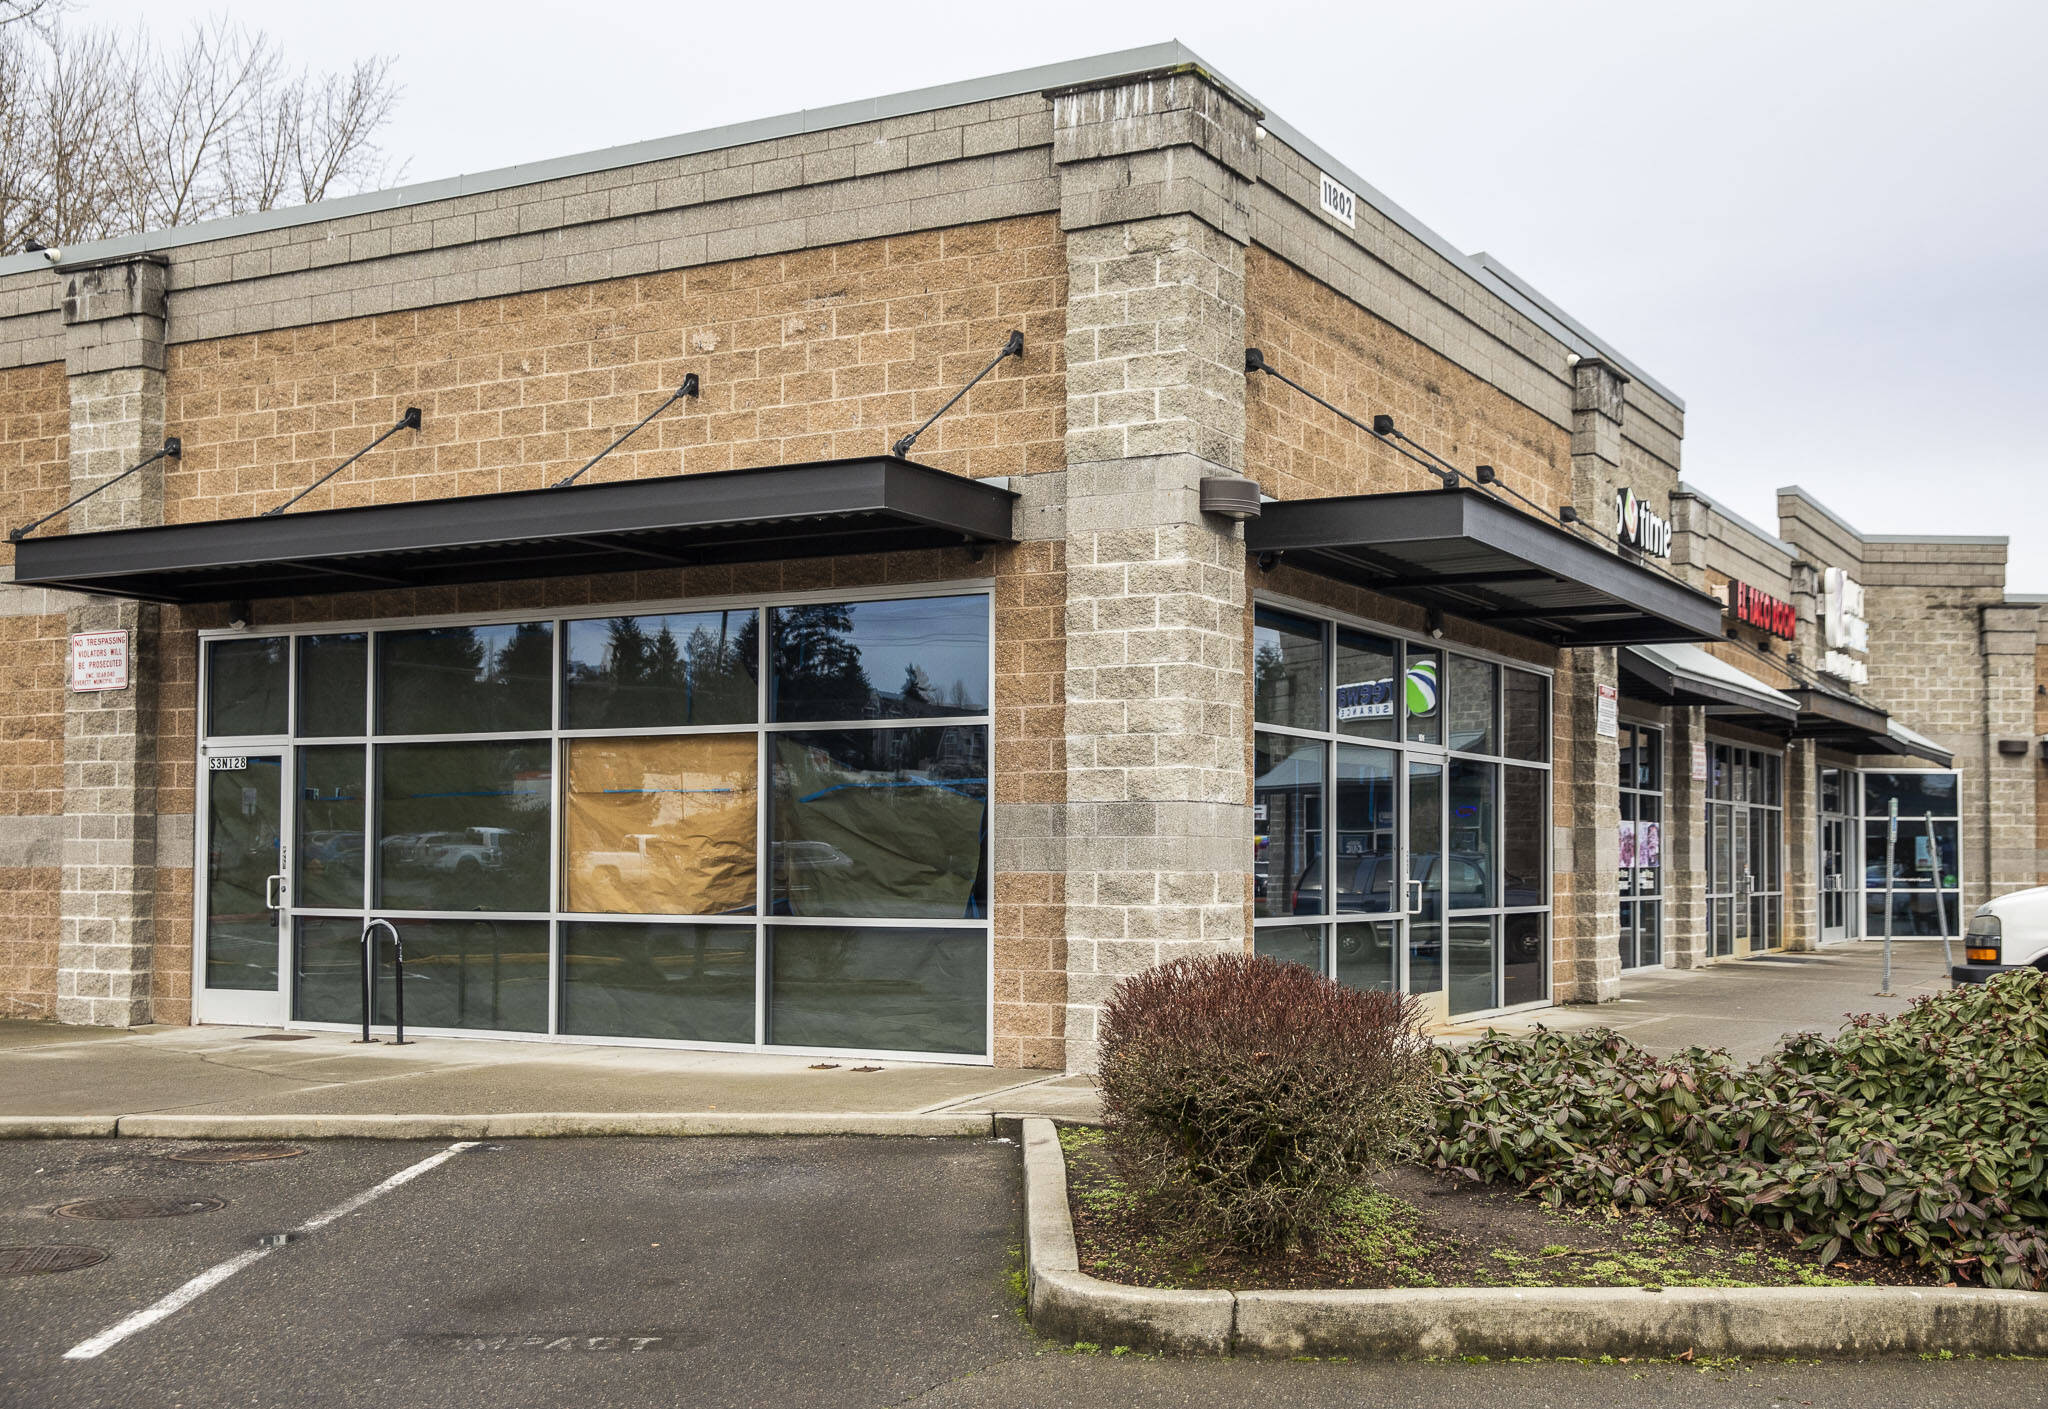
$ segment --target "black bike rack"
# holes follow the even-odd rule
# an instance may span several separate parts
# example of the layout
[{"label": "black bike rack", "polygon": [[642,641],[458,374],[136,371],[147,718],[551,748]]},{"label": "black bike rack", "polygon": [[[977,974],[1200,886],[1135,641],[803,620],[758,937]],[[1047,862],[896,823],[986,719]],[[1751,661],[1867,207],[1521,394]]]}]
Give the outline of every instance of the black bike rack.
[{"label": "black bike rack", "polygon": [[389,919],[374,918],[365,925],[361,941],[364,955],[364,1001],[362,1035],[357,1044],[375,1044],[381,1040],[370,1035],[374,1003],[376,945],[372,939],[373,932],[380,928],[389,932],[394,950],[394,1006],[395,1030],[391,1045],[409,1045],[404,1035],[403,990],[403,935]]}]

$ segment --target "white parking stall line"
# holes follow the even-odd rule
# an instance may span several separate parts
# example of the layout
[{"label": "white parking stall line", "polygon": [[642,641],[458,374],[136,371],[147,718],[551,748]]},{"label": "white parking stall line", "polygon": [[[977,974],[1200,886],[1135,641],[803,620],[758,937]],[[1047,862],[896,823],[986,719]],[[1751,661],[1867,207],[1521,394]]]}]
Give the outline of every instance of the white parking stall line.
[{"label": "white parking stall line", "polygon": [[[166,1319],[208,1292],[278,1249],[274,1245],[247,1250],[199,1274],[152,1305],[132,1315],[65,1352],[65,1360],[90,1360],[147,1328]],[[479,1142],[462,1140],[309,1219],[291,1231],[295,1235],[309,1234],[359,1209],[379,1197],[432,1170]]]}]

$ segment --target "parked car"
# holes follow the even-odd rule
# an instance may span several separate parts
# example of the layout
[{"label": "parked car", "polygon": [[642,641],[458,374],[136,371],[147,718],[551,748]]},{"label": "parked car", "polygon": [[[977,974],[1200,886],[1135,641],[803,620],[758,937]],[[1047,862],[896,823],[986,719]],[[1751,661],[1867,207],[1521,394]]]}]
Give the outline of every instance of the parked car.
[{"label": "parked car", "polygon": [[1952,967],[1951,978],[1957,984],[1983,982],[1999,973],[2030,967],[2048,971],[2048,887],[2035,887],[2006,894],[1979,907],[1970,920],[1964,934],[1965,962]]}]

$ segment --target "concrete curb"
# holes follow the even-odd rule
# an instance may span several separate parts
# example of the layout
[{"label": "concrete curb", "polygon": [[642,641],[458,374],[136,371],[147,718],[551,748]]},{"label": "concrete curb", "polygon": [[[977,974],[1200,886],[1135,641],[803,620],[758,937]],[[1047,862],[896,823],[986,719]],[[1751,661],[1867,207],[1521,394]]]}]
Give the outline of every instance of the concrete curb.
[{"label": "concrete curb", "polygon": [[0,1139],[85,1138],[103,1138],[117,1135],[117,1117],[113,1116],[0,1116]]},{"label": "concrete curb", "polygon": [[828,1136],[988,1137],[995,1127],[990,1115],[885,1113],[727,1113],[717,1111],[633,1113],[519,1113],[492,1115],[390,1114],[266,1115],[200,1114],[142,1114],[113,1117],[0,1117],[0,1139],[107,1137],[116,1136],[185,1139],[276,1140],[355,1138],[403,1140],[637,1136]]},{"label": "concrete curb", "polygon": [[1027,1217],[1027,1301],[1032,1326],[1047,1337],[1188,1353],[1282,1357],[1312,1355],[1378,1359],[1473,1356],[1669,1355],[1850,1356],[1946,1351],[1956,1354],[2048,1355],[2048,1293],[1959,1288],[1672,1288],[1653,1293],[1639,1288],[1418,1289],[1350,1291],[1202,1292],[1144,1289],[1106,1282],[1079,1272],[1061,1150],[1051,1121],[1031,1116],[1023,1121]]}]

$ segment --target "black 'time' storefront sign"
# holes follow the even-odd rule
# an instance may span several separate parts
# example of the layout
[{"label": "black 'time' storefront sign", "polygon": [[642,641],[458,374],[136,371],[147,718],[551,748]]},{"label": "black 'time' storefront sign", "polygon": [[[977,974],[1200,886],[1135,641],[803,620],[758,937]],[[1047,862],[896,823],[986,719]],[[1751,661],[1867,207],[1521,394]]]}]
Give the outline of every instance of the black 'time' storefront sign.
[{"label": "black 'time' storefront sign", "polygon": [[1792,605],[1740,581],[1731,580],[1728,587],[1728,608],[1739,622],[1752,626],[1785,640],[1794,640],[1796,635],[1796,611]]}]

